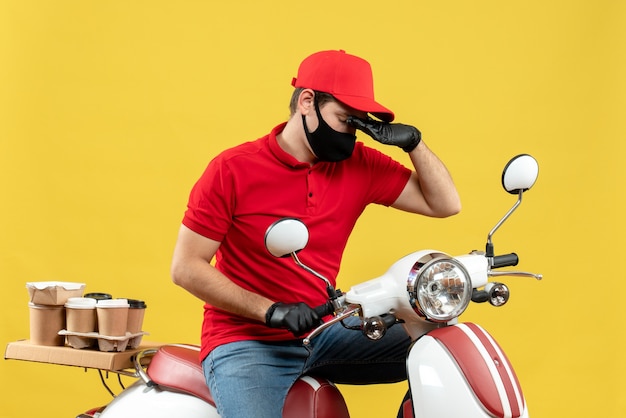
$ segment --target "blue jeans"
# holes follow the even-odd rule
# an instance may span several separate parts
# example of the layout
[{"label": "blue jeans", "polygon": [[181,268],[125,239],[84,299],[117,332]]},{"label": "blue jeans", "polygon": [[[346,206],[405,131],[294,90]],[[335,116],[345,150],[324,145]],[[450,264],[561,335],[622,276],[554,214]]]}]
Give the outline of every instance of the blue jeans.
[{"label": "blue jeans", "polygon": [[[380,341],[370,341],[358,331],[345,329],[341,324],[335,324],[313,339],[309,347],[305,347],[300,340],[280,342],[248,341],[234,342],[217,347],[203,361],[204,374],[222,418],[281,418],[285,398],[292,384],[303,374],[311,374],[342,384],[365,384],[398,382],[406,379],[406,357],[411,341],[400,325],[393,326]],[[358,319],[353,317],[348,319],[347,324]]]}]

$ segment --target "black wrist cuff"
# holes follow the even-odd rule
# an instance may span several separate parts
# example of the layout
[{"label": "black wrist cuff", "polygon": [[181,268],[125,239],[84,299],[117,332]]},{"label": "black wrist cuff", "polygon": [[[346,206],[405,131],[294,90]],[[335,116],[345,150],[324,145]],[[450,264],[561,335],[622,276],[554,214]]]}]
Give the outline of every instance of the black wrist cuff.
[{"label": "black wrist cuff", "polygon": [[268,309],[265,315],[265,322],[267,326],[271,326],[271,318],[275,310],[279,304],[279,302],[277,302],[273,304]]},{"label": "black wrist cuff", "polygon": [[407,153],[412,151],[418,146],[421,141],[421,133],[416,127],[415,131],[415,135],[412,142],[411,143],[401,148]]}]

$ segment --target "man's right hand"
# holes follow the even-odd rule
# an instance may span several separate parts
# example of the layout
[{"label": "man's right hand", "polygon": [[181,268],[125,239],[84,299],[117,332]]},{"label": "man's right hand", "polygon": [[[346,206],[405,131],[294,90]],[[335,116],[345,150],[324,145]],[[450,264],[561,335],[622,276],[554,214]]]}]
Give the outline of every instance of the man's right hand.
[{"label": "man's right hand", "polygon": [[380,143],[387,145],[394,145],[400,147],[406,152],[410,152],[416,148],[421,140],[421,132],[413,126],[397,123],[380,122],[370,118],[362,119],[352,116],[348,116],[347,123],[364,132]]},{"label": "man's right hand", "polygon": [[309,331],[321,323],[321,319],[313,309],[303,302],[291,304],[277,302],[272,305],[266,313],[266,323],[269,327],[276,328],[285,328],[291,332],[297,337],[302,335]]}]

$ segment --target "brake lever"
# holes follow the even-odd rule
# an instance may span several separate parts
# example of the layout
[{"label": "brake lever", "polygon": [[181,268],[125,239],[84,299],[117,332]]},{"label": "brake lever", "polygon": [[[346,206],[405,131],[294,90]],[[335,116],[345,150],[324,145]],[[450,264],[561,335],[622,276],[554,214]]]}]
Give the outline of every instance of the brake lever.
[{"label": "brake lever", "polygon": [[496,272],[496,271],[489,270],[487,274],[490,277],[514,276],[523,277],[531,277],[536,279],[537,280],[542,280],[543,276],[542,274],[537,274],[528,272],[520,271],[500,271]]},{"label": "brake lever", "polygon": [[303,340],[303,345],[307,346],[311,343],[311,339],[318,335],[324,330],[334,324],[340,322],[349,317],[359,313],[361,309],[359,305],[349,305],[346,309],[329,321],[322,324],[316,328]]}]

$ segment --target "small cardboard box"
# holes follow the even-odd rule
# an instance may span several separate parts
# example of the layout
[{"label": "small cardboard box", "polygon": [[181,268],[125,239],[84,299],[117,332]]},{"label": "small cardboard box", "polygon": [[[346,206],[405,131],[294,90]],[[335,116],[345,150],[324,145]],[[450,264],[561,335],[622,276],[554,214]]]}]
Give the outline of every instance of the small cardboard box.
[{"label": "small cardboard box", "polygon": [[112,371],[118,371],[133,368],[132,357],[139,352],[145,349],[158,347],[163,344],[155,343],[143,344],[135,349],[118,352],[107,352],[85,349],[75,349],[70,347],[50,346],[43,346],[31,344],[28,340],[22,340],[20,341],[12,342],[7,345],[4,357],[6,359],[22,360],[97,369]]},{"label": "small cardboard box", "polygon": [[64,305],[70,297],[78,297],[82,296],[85,287],[85,283],[64,282],[50,281],[44,281],[42,282],[30,282],[26,284],[31,303],[45,305]]}]

